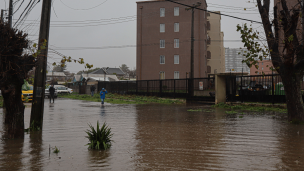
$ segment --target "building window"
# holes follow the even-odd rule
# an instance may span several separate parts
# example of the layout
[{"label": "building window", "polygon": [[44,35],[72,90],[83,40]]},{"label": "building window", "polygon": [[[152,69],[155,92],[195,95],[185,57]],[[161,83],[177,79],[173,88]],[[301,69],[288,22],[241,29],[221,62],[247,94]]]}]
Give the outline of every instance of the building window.
[{"label": "building window", "polygon": [[262,69],[263,71],[263,66]]},{"label": "building window", "polygon": [[165,8],[160,8],[160,17],[165,17]]},{"label": "building window", "polygon": [[165,56],[161,55],[160,58],[160,64],[165,64]]},{"label": "building window", "polygon": [[179,23],[174,23],[174,32],[179,32]]},{"label": "building window", "polygon": [[179,48],[179,39],[174,39],[174,48]]},{"label": "building window", "polygon": [[179,16],[179,7],[174,7],[174,16]]},{"label": "building window", "polygon": [[160,73],[160,79],[165,79],[165,72],[164,71],[160,71],[159,75]]},{"label": "building window", "polygon": [[174,55],[174,64],[179,64],[179,55]]},{"label": "building window", "polygon": [[160,24],[160,31],[161,33],[165,32],[165,24]]},{"label": "building window", "polygon": [[211,73],[211,66],[207,66],[207,73]]},{"label": "building window", "polygon": [[179,71],[175,71],[174,74],[174,79],[179,79]]},{"label": "building window", "polygon": [[209,51],[207,51],[207,59],[211,59],[211,52]]},{"label": "building window", "polygon": [[160,48],[165,48],[165,40],[160,40]]},{"label": "building window", "polygon": [[263,66],[263,61],[262,64]]}]

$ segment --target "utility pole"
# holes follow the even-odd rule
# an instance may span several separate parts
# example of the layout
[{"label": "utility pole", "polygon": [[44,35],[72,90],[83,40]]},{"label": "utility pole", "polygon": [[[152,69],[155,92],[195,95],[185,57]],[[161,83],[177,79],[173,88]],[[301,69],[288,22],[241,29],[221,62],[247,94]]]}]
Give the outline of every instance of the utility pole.
[{"label": "utility pole", "polygon": [[4,23],[3,15],[4,11],[5,10],[1,9],[1,22],[0,23]]},{"label": "utility pole", "polygon": [[302,45],[304,45],[304,0],[302,0],[301,6],[301,10],[302,12],[301,11],[302,15]]},{"label": "utility pole", "polygon": [[10,27],[11,29],[12,27],[12,23],[13,9],[13,0],[10,0],[9,5],[9,14],[8,23]]},{"label": "utility pole", "polygon": [[[38,127],[42,130],[43,123],[44,105],[45,85],[46,77],[47,57],[48,51],[50,23],[51,11],[51,4],[52,0],[43,0],[41,16],[40,28],[39,37],[38,49],[40,50],[40,54],[38,55],[36,68],[35,73],[34,91],[32,105],[30,124],[34,123],[34,126]],[[44,43],[46,39],[46,45],[44,49],[41,49],[41,47]]]},{"label": "utility pole", "polygon": [[191,29],[191,54],[190,71],[190,79],[188,83],[189,84],[188,89],[189,87],[189,94],[190,96],[194,96],[194,40],[195,42],[194,37],[194,12],[195,8],[200,6],[202,4],[199,2],[196,3],[198,4],[193,4],[193,6],[185,9],[188,11],[188,10],[192,10],[192,14]]}]

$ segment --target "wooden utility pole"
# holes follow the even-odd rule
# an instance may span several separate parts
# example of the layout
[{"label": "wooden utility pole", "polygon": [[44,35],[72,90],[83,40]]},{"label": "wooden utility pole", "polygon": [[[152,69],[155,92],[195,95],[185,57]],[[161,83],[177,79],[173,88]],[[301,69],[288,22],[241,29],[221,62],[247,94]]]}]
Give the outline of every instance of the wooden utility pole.
[{"label": "wooden utility pole", "polygon": [[[35,72],[34,91],[32,103],[32,108],[31,113],[30,124],[34,123],[34,126],[42,129],[43,123],[44,105],[45,85],[46,77],[47,57],[48,51],[50,23],[51,11],[51,4],[52,0],[43,0],[41,16],[40,28],[39,37],[38,49],[40,50],[40,54],[38,56]],[[41,48],[41,47],[46,40],[46,44],[45,48]]]},{"label": "wooden utility pole", "polygon": [[12,27],[12,23],[13,9],[13,0],[10,0],[9,3],[9,13],[8,22],[11,29]]},{"label": "wooden utility pole", "polygon": [[304,45],[304,0],[302,0],[301,6],[301,10],[302,12],[301,11],[302,21],[302,45]]},{"label": "wooden utility pole", "polygon": [[194,12],[195,8],[200,6],[202,4],[199,2],[196,3],[198,4],[193,4],[193,6],[189,8],[186,8],[187,12],[188,10],[192,10],[192,14],[191,29],[191,55],[190,70],[191,68],[190,73],[190,77],[189,77],[190,79],[188,83],[188,89],[189,89],[188,91],[190,96],[194,96],[194,40],[195,42],[194,37]]},{"label": "wooden utility pole", "polygon": [[3,12],[4,14],[4,10],[2,8],[1,10],[1,22],[0,23],[4,23],[3,15],[4,15]]}]

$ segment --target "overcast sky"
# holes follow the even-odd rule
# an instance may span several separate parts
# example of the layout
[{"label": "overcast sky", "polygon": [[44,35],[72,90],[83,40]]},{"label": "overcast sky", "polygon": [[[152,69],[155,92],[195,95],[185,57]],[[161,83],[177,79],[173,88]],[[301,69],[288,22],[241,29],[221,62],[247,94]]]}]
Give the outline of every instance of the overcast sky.
[{"label": "overcast sky", "polygon": [[[49,42],[51,46],[49,52],[50,59],[48,59],[49,64],[55,61],[58,62],[61,57],[53,53],[54,50],[64,55],[69,56],[75,59],[84,58],[85,62],[92,64],[96,67],[117,67],[122,64],[126,64],[131,68],[136,67],[136,0],[54,0],[52,10],[51,21],[50,38]],[[215,11],[220,11],[225,14],[257,21],[261,21],[256,5],[252,0],[222,0],[207,0],[208,10]],[[222,30],[224,33],[224,47],[238,48],[243,46],[241,42],[233,42],[230,40],[240,40],[240,35],[236,30],[236,25],[246,23],[245,21],[240,20],[228,17],[222,16]],[[24,30],[29,33],[30,39],[37,42],[39,31],[39,25],[41,12],[42,0],[40,1],[30,13],[24,23],[17,28]],[[84,66],[79,64],[68,63],[68,70],[75,73],[81,70],[85,70]],[[26,6],[29,0],[25,0],[24,4],[21,7],[13,16],[15,23]],[[0,5],[1,9],[8,8],[8,0],[0,0]],[[14,11],[17,9],[22,0],[14,0],[16,3]],[[262,24],[253,24],[253,28],[262,29]],[[187,0],[181,0],[182,3],[187,3]]]}]

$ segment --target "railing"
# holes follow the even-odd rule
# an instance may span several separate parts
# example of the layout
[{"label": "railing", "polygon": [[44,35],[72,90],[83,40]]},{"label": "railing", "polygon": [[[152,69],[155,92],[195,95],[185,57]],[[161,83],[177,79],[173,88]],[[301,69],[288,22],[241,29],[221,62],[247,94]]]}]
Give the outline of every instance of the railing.
[{"label": "railing", "polygon": [[[231,101],[252,102],[257,102],[280,103],[284,103],[286,102],[285,93],[284,87],[280,75],[276,74],[272,75],[268,75],[244,76],[238,76],[236,77],[235,86],[235,94],[234,92],[232,93],[227,90],[229,92],[227,95],[227,101]],[[301,86],[301,90],[304,91],[304,81],[302,81]]]},{"label": "railing", "polygon": [[[98,81],[98,90],[99,92],[102,88],[106,88],[109,92],[115,93],[126,94],[130,94],[147,95],[163,97],[163,96],[170,97],[188,97],[188,86],[190,79],[169,79],[165,80],[148,80],[128,81],[110,82]],[[195,96],[210,96],[209,92],[215,92],[215,82],[214,78],[193,78],[194,84],[194,92]]]}]

